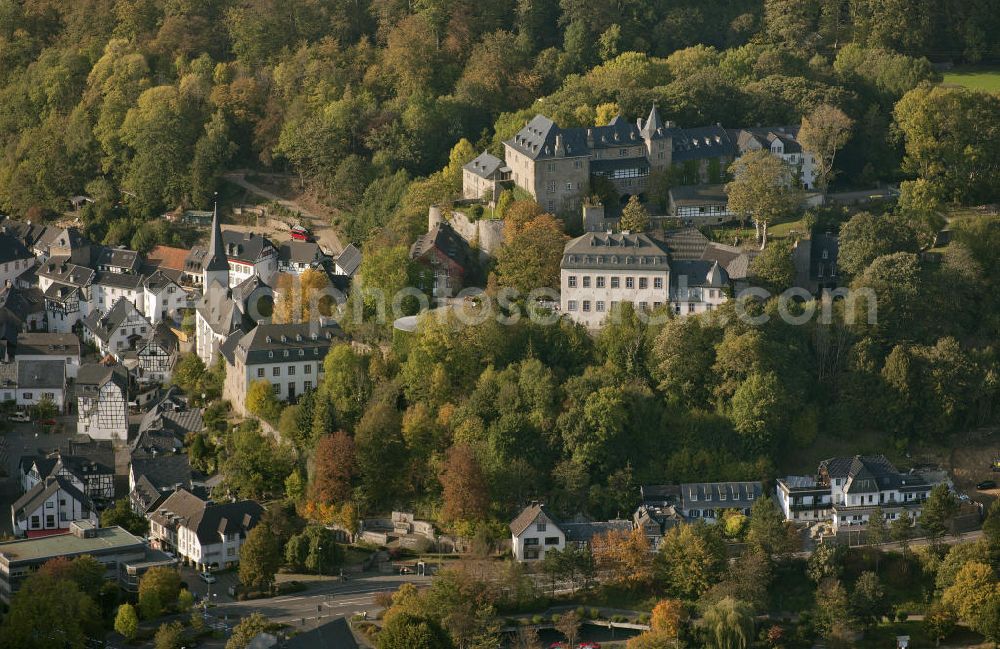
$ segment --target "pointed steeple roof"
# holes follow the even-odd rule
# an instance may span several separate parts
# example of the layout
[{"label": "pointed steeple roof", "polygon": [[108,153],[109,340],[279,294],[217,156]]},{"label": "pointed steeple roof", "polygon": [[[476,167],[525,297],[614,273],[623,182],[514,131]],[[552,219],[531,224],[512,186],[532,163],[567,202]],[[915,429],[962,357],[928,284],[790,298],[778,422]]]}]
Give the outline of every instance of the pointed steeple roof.
[{"label": "pointed steeple roof", "polygon": [[656,104],[654,103],[647,119],[643,124],[641,131],[643,136],[650,137],[656,134],[658,130],[664,127],[664,125],[659,115]]},{"label": "pointed steeple roof", "polygon": [[205,271],[229,271],[228,259],[226,254],[220,225],[218,215],[217,203],[216,201],[213,211],[212,231],[208,251],[209,256],[205,263],[204,268]]}]

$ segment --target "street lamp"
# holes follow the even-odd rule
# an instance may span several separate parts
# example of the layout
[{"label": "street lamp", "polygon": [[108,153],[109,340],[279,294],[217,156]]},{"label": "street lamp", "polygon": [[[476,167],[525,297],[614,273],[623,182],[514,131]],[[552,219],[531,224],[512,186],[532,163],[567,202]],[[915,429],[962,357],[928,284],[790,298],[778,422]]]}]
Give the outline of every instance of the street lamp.
[{"label": "street lamp", "polygon": [[319,573],[322,577],[322,553],[323,549],[321,545],[317,546],[318,556],[318,563]]}]

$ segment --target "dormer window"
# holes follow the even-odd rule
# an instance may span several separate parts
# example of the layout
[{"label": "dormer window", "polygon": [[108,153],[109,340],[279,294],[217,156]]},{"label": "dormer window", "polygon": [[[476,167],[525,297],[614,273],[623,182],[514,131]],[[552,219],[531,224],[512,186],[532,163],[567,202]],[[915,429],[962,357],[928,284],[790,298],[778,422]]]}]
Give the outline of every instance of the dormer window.
[{"label": "dormer window", "polygon": [[266,338],[266,342],[270,344],[271,342],[272,344],[272,340],[271,336],[267,336]]}]

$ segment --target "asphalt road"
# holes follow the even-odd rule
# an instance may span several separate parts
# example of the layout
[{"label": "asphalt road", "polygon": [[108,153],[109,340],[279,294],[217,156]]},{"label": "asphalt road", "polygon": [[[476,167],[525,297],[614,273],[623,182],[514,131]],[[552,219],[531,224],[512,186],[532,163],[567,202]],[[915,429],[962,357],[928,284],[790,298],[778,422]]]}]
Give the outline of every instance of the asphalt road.
[{"label": "asphalt road", "polygon": [[352,615],[366,611],[370,616],[380,609],[374,603],[374,595],[379,592],[393,591],[405,583],[413,583],[419,586],[429,584],[432,577],[388,575],[353,579],[345,583],[333,581],[320,585],[315,585],[303,592],[274,598],[222,603],[210,609],[210,614],[229,624],[235,620],[259,611],[273,621],[286,623],[295,627],[307,629],[329,619]]}]

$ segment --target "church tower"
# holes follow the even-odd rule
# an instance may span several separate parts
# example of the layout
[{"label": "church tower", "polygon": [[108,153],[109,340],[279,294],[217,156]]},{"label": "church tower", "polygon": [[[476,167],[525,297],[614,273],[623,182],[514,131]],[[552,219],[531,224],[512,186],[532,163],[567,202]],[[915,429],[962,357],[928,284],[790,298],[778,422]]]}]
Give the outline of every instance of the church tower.
[{"label": "church tower", "polygon": [[203,291],[207,292],[213,282],[217,282],[225,289],[229,289],[229,264],[225,249],[218,214],[217,203],[216,201],[213,211],[212,230],[207,254],[203,266]]}]

